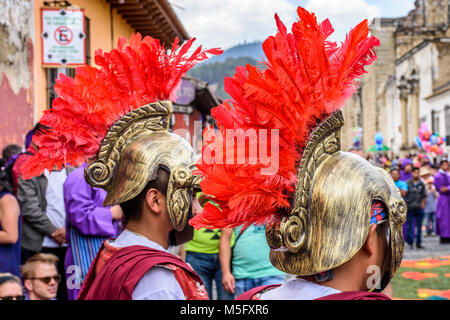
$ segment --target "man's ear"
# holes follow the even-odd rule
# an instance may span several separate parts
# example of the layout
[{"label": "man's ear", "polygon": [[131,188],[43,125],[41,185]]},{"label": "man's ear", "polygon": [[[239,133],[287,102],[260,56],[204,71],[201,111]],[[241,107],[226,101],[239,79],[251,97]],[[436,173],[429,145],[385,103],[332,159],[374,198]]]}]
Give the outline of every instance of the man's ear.
[{"label": "man's ear", "polygon": [[146,202],[151,211],[156,214],[160,214],[161,212],[161,207],[163,199],[162,200],[161,194],[158,190],[154,188],[151,188],[147,191],[146,196]]},{"label": "man's ear", "polygon": [[32,291],[33,287],[31,280],[26,279],[25,281],[24,279],[24,285],[26,289],[28,292]]},{"label": "man's ear", "polygon": [[362,248],[367,255],[371,256],[373,255],[375,251],[375,247],[377,244],[377,236],[376,229],[377,225],[376,224],[372,224],[370,227],[367,238]]}]

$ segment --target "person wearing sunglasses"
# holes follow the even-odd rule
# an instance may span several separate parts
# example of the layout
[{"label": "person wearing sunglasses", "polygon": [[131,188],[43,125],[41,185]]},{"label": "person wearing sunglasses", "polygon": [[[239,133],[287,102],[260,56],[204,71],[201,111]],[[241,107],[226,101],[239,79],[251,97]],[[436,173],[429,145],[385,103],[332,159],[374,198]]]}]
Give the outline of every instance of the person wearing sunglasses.
[{"label": "person wearing sunglasses", "polygon": [[31,257],[22,267],[21,273],[25,288],[29,298],[29,300],[56,300],[58,289],[58,285],[62,277],[58,274],[57,267],[58,259],[54,254],[40,253]]},{"label": "person wearing sunglasses", "polygon": [[10,273],[0,273],[0,300],[23,300],[26,298],[23,294],[23,289],[21,280],[16,276]]}]

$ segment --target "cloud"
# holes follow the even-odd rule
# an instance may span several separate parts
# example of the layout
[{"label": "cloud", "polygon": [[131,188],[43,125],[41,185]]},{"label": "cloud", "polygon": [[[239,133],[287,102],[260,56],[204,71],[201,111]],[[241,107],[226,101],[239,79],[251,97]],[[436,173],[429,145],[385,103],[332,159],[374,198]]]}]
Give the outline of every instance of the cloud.
[{"label": "cloud", "polygon": [[[328,0],[202,0],[169,0],[190,36],[197,38],[197,44],[201,44],[208,48],[217,47],[227,49],[240,43],[258,40],[262,41],[276,32],[276,27],[273,14],[277,13],[288,29],[297,18],[296,10],[297,6],[302,6],[316,14],[319,22],[328,18],[336,31],[330,38],[335,41],[343,41],[348,32],[359,23],[365,19],[371,22],[373,18],[380,18],[382,11],[384,16],[390,16],[394,14],[399,16],[407,14],[407,10],[411,9],[413,0],[348,0],[342,1]],[[401,3],[405,12],[401,13]]]},{"label": "cloud", "polygon": [[382,10],[376,5],[372,5],[364,0],[349,0],[341,1],[319,0],[309,0],[305,6],[306,9],[312,12],[315,12],[319,21],[321,21],[328,18],[333,26],[335,30],[334,34],[330,37],[333,40],[343,41],[346,35],[352,28],[365,19],[368,19],[369,23],[375,18],[379,18]]},{"label": "cloud", "polygon": [[292,3],[286,0],[279,0],[275,1],[269,0],[206,0],[171,0],[170,2],[178,15],[189,35],[198,39],[198,44],[204,44],[207,48],[218,47],[226,49],[245,41],[249,42],[257,40],[263,40],[270,35],[275,34],[276,28],[274,14],[278,13],[281,19],[288,25],[294,21],[296,6]]}]

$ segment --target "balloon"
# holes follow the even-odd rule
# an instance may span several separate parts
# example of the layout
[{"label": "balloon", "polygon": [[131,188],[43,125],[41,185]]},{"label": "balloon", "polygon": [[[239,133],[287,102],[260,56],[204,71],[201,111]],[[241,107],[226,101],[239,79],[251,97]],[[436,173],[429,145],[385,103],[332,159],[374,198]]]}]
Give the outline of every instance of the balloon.
[{"label": "balloon", "polygon": [[442,145],[444,143],[443,138],[439,136],[437,140],[437,144],[440,145]]},{"label": "balloon", "polygon": [[438,149],[437,154],[442,156],[444,152],[442,147],[438,147]]},{"label": "balloon", "polygon": [[431,132],[427,131],[425,131],[423,135],[423,140],[428,141],[429,141],[431,134]]},{"label": "balloon", "polygon": [[421,127],[420,128],[425,131],[429,131],[427,122],[422,122]]},{"label": "balloon", "polygon": [[381,133],[379,132],[375,134],[375,142],[377,145],[381,145],[383,142],[383,138]]},{"label": "balloon", "polygon": [[422,129],[418,129],[418,134],[420,139],[423,139],[424,130]]},{"label": "balloon", "polygon": [[432,145],[436,145],[438,141],[438,139],[436,135],[434,133],[433,136],[432,134],[430,138],[429,142],[430,141]]},{"label": "balloon", "polygon": [[438,154],[439,150],[439,147],[436,145],[432,145],[429,150],[429,151],[433,153]]},{"label": "balloon", "polygon": [[423,149],[423,146],[421,141],[419,137],[415,137],[415,141],[417,145],[420,149]]}]

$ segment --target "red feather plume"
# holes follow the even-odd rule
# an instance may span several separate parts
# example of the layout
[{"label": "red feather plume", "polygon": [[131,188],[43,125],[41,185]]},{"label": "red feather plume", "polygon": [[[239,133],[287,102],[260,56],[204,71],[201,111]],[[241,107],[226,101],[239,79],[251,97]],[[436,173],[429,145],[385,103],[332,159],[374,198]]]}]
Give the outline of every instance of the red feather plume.
[{"label": "red feather plume", "polygon": [[77,68],[75,79],[61,73],[54,87],[58,96],[53,102],[52,109],[46,110],[40,121],[41,125],[48,127],[42,135],[34,135],[32,141],[39,147],[39,151],[29,158],[21,167],[21,174],[24,179],[39,175],[46,169],[51,171],[55,166],[59,169],[67,164],[77,166],[96,155],[102,141],[111,125],[125,114],[146,104],[161,100],[174,99],[174,94],[182,76],[197,63],[208,58],[207,54],[220,55],[223,50],[213,49],[202,51],[201,45],[192,54],[187,55],[195,39],[188,40],[181,48],[176,37],[169,54],[159,40],[147,36],[142,38],[139,33],[132,35],[128,47],[126,38],[120,36],[117,48],[105,53],[100,50],[95,51],[95,62],[101,68],[95,68],[87,65]]},{"label": "red feather plume", "polygon": [[[264,41],[263,49],[266,56],[265,69],[250,66],[238,67],[234,76],[225,80],[225,89],[232,99],[213,109],[212,114],[220,129],[216,132],[209,127],[204,133],[204,146],[201,159],[197,164],[198,172],[205,177],[201,184],[202,189],[219,207],[207,202],[202,213],[190,220],[190,224],[197,228],[220,228],[261,223],[280,218],[289,209],[297,181],[297,169],[309,136],[316,125],[342,106],[347,98],[355,92],[358,84],[355,80],[365,73],[364,67],[371,64],[376,58],[374,47],[379,45],[379,39],[369,36],[367,19],[352,29],[341,46],[327,40],[334,30],[327,19],[318,25],[315,15],[300,7],[296,10],[300,19],[292,25],[291,34],[275,14],[278,32]],[[238,139],[226,134],[240,129],[246,132],[256,131],[258,136],[258,158],[262,147],[271,150],[273,134],[269,134],[261,139],[261,132],[277,129],[280,137],[277,146],[278,162],[278,171],[263,175],[261,170],[270,166],[259,158],[256,164],[248,150],[255,144],[248,139],[245,144],[236,143]],[[246,154],[246,161],[239,163],[236,155],[239,151]],[[221,145],[218,141],[222,137],[235,143]],[[226,162],[227,153],[232,153],[234,162]]]}]

